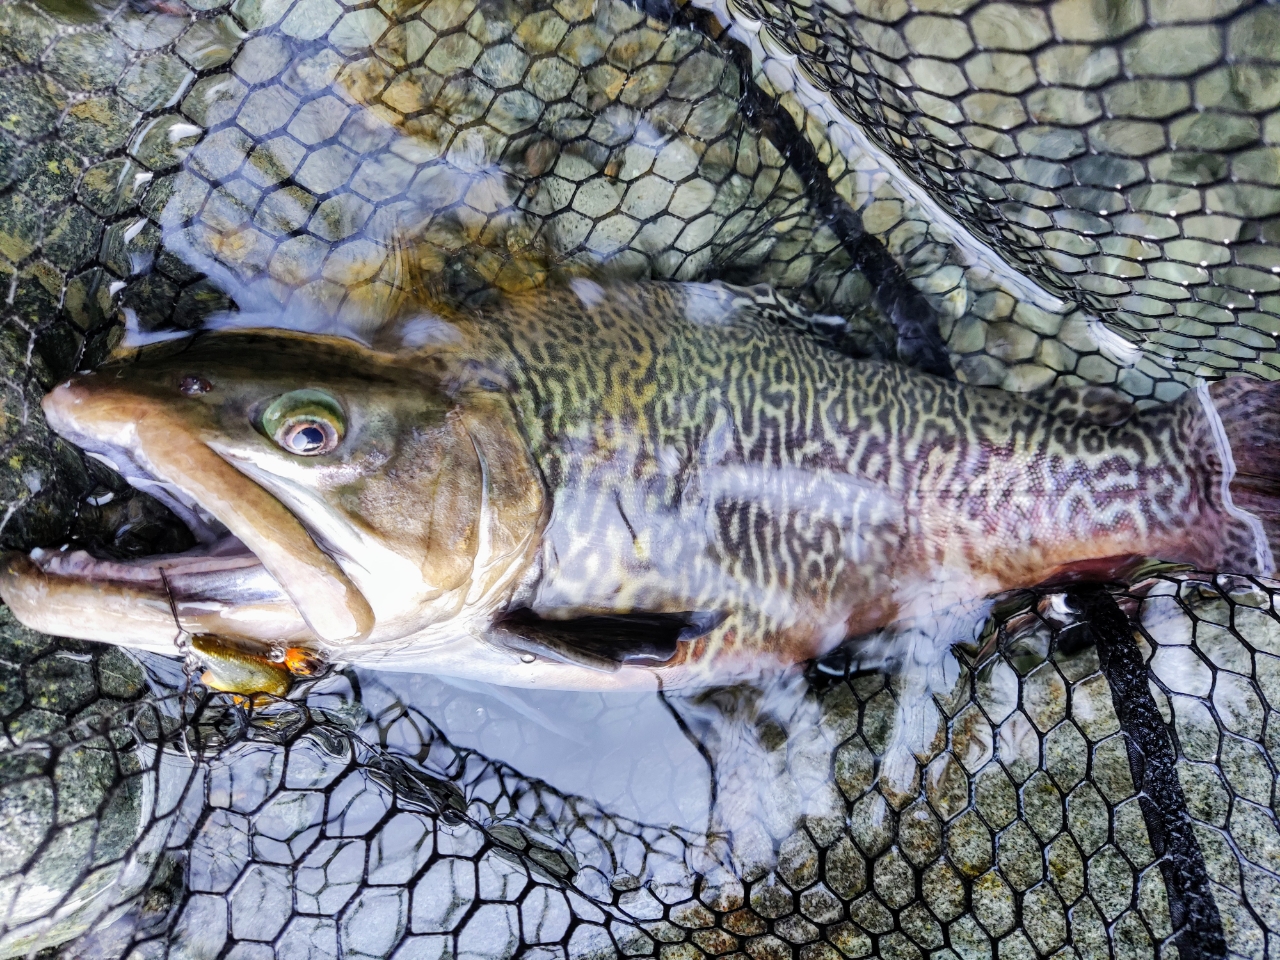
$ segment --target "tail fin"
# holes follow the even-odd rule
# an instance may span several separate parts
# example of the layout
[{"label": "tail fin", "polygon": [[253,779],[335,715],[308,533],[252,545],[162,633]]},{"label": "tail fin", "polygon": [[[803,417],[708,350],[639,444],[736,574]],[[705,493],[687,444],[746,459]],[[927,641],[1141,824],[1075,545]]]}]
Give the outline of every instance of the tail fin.
[{"label": "tail fin", "polygon": [[1196,388],[1208,418],[1224,481],[1224,505],[1228,511],[1255,530],[1257,571],[1268,576],[1275,575],[1275,558],[1280,555],[1280,382],[1261,381],[1244,377],[1233,377]]}]

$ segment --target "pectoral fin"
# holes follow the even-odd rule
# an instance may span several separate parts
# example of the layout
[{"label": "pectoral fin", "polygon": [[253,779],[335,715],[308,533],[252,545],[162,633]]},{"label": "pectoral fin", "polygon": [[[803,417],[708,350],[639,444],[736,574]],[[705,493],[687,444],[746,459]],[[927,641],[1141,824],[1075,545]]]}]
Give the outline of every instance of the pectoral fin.
[{"label": "pectoral fin", "polygon": [[496,639],[510,648],[558,662],[609,672],[617,671],[622,665],[659,667],[675,657],[678,643],[706,632],[722,619],[721,615],[696,612],[664,613],[639,613],[589,616],[570,619],[547,619],[525,608],[509,612],[495,624]]}]

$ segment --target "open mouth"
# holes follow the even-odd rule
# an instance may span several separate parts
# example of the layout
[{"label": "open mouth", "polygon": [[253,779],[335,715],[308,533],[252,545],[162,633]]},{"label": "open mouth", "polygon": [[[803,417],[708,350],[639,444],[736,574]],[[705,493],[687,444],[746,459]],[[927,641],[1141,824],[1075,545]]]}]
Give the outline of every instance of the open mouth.
[{"label": "open mouth", "polygon": [[[186,525],[198,544],[184,553],[164,553],[131,560],[104,559],[79,548],[35,549],[29,554],[10,553],[0,561],[0,595],[25,623],[47,633],[171,652],[180,634],[210,634],[235,640],[252,650],[282,645],[314,645],[319,638],[308,625],[294,601],[258,557],[244,542],[174,485],[143,475],[135,466],[119,471],[134,485],[169,507]],[[112,456],[112,465],[124,465],[125,457]]]},{"label": "open mouth", "polygon": [[312,648],[362,638],[373,628],[373,614],[364,598],[333,559],[318,546],[292,512],[177,420],[163,403],[96,380],[89,389],[90,374],[61,385],[44,400],[49,426],[165,505],[188,526],[198,545],[190,551],[125,561],[96,558],[82,549],[36,550],[29,555],[9,554],[0,563],[0,596],[28,626],[53,634],[171,652],[180,633],[211,634],[238,641],[252,649],[302,645]]},{"label": "open mouth", "polygon": [[171,652],[180,634],[209,634],[240,640],[250,647],[284,645],[314,645],[317,639],[292,600],[256,556],[231,535],[208,546],[202,545],[184,554],[165,554],[127,562],[99,559],[82,550],[33,550],[30,555],[8,554],[0,565],[0,594],[24,623],[47,633]]}]

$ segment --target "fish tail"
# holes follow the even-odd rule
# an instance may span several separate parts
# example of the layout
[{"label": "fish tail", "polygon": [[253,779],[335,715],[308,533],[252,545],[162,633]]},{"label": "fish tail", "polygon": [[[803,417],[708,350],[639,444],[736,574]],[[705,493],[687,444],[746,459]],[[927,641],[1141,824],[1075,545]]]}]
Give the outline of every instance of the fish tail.
[{"label": "fish tail", "polygon": [[1280,550],[1280,382],[1270,382],[1241,377],[1233,377],[1210,384],[1201,383],[1194,392],[1204,415],[1200,449],[1220,477],[1222,506],[1252,537],[1252,555],[1244,546],[1242,561],[1252,559],[1255,572],[1265,576],[1274,575]]}]

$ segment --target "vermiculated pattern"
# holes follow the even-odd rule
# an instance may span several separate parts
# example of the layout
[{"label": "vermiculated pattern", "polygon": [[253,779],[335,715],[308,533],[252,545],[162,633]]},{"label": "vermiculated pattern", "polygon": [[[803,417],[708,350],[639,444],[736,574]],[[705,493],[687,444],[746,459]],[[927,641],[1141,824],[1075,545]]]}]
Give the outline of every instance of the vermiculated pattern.
[{"label": "vermiculated pattern", "polygon": [[[865,307],[881,280],[856,248],[870,241],[936,312],[959,378],[1024,390],[1060,381],[1110,382],[1141,401],[1173,397],[1192,373],[1241,370],[1272,378],[1276,335],[1275,8],[1265,4],[978,4],[742,7],[738,18],[767,24],[747,78],[739,55],[700,20],[645,19],[627,7],[483,5],[466,11],[246,0],[199,10],[0,7],[0,266],[9,282],[0,332],[0,534],[8,545],[53,544],[69,532],[127,554],[175,543],[163,514],[49,436],[35,407],[46,388],[104,356],[126,307],[141,331],[195,325],[230,301],[166,242],[179,228],[211,268],[274,304],[298,294],[314,321],[363,324],[402,289],[405,264],[456,299],[609,263],[622,276],[760,279],[848,322],[848,343],[888,356],[902,328]],[[8,746],[0,766],[2,953],[81,937],[81,956],[400,955],[853,957],[1167,956],[1178,937],[1130,773],[1124,734],[1092,652],[1065,653],[1055,604],[1047,601],[1007,619],[993,655],[965,660],[951,693],[933,698],[934,737],[912,760],[886,763],[905,679],[844,672],[798,697],[730,691],[671,705],[714,763],[723,837],[642,826],[449,743],[430,719],[371,678],[333,679],[296,706],[245,712],[225,700],[184,694],[171,664],[39,637],[4,621],[2,701]],[[1229,577],[1166,575],[1120,604],[1134,617],[1229,954],[1260,958],[1280,950],[1276,769],[1280,660],[1273,585]],[[841,103],[907,176],[1009,261],[1081,310],[1044,309],[967,260],[948,229],[923,215],[910,185],[870,155],[845,157],[775,68],[789,50],[820,85],[855,71]],[[848,207],[841,234],[813,177],[759,117],[725,117],[753,79],[757,99],[787,110]],[[411,257],[388,249],[398,180],[446,171],[428,225]],[[1146,352],[1132,365],[1086,323],[1087,312],[1111,321]],[[537,123],[513,132],[497,128],[527,99],[539,100]],[[532,64],[571,87],[540,100]],[[391,149],[368,116],[414,129]],[[1168,77],[1174,40],[1197,66]],[[634,145],[653,153],[646,168],[626,166]],[[431,709],[472,709],[459,692]],[[744,778],[734,748],[759,758]],[[656,169],[668,147],[684,167]],[[412,101],[439,81],[433,106]]]}]

